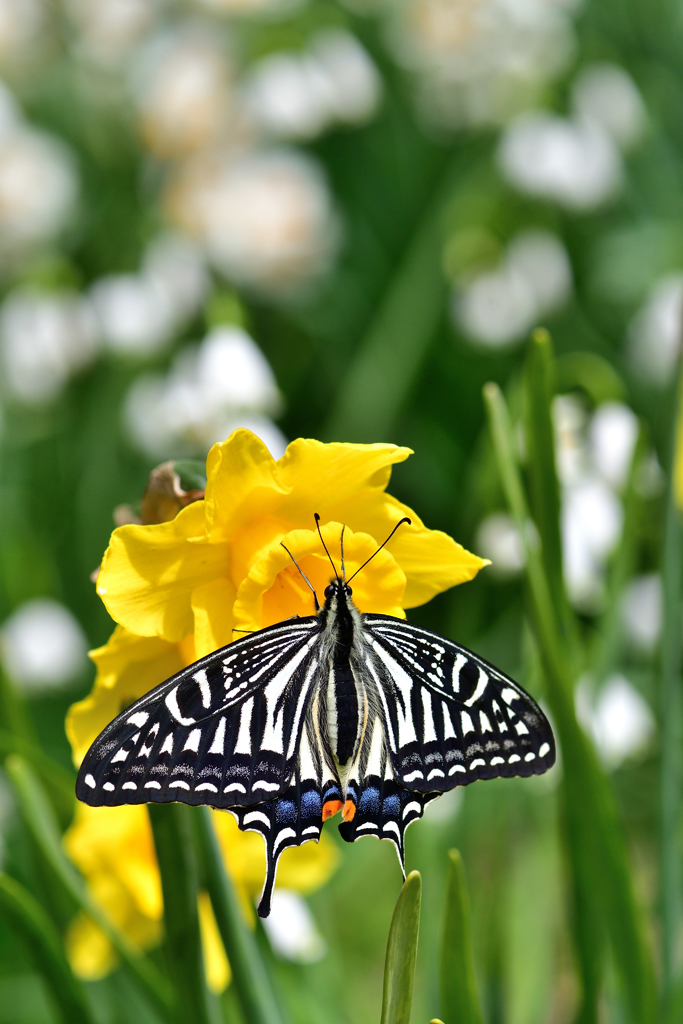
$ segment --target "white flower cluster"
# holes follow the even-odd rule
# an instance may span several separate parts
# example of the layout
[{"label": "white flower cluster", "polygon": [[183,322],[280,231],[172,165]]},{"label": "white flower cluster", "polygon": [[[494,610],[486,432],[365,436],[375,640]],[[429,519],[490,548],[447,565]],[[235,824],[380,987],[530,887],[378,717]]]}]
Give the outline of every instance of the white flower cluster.
[{"label": "white flower cluster", "polygon": [[75,680],[87,665],[87,642],[78,621],[64,605],[50,598],[35,598],[20,605],[0,627],[0,657],[5,670],[15,683],[28,692],[38,692],[61,687]]},{"label": "white flower cluster", "polygon": [[390,9],[393,13],[388,30],[389,43],[398,60],[417,74],[420,106],[427,117],[446,125],[498,123],[534,103],[544,82],[561,71],[573,54],[572,0],[473,0],[406,0]]},{"label": "white flower cluster", "polygon": [[56,235],[64,226],[74,207],[78,191],[78,180],[74,160],[67,146],[60,140],[27,124],[12,93],[4,83],[0,82],[0,268],[33,252],[36,248]]},{"label": "white flower cluster", "polygon": [[200,344],[182,349],[167,374],[147,374],[139,376],[130,388],[124,407],[124,422],[133,443],[149,456],[159,460],[173,456],[204,454],[214,442],[223,440],[238,426],[248,427],[261,438],[276,458],[284,453],[287,441],[269,417],[280,412],[282,401],[271,368],[258,347],[245,331],[235,326],[214,328]]},{"label": "white flower cluster", "polygon": [[645,753],[655,731],[655,720],[651,709],[643,697],[628,679],[620,673],[615,673],[608,678],[597,693],[592,692],[589,679],[580,681],[576,693],[576,706],[577,716],[585,730],[593,739],[598,753],[606,767],[613,770],[629,759]]},{"label": "white flower cluster", "polygon": [[91,365],[102,349],[137,358],[146,357],[166,345],[185,322],[201,309],[209,287],[209,278],[201,253],[186,239],[164,234],[156,238],[147,248],[139,274],[107,276],[97,281],[85,295],[69,290],[43,292],[25,287],[12,290],[0,307],[0,377],[5,396],[26,404],[39,404],[57,397],[70,377]]},{"label": "white flower cluster", "polygon": [[571,97],[572,115],[566,118],[545,110],[528,111],[522,114],[506,128],[499,146],[499,164],[504,177],[519,191],[558,203],[571,210],[580,211],[595,209],[615,195],[622,183],[624,175],[621,151],[632,147],[642,135],[646,120],[644,104],[635,83],[623,69],[615,65],[604,64],[587,66],[574,81]]},{"label": "white flower cluster", "polygon": [[634,373],[641,379],[656,387],[664,387],[669,384],[675,372],[683,339],[683,274],[677,273],[668,275],[656,283],[643,305],[635,315],[629,327],[626,341],[628,358]]},{"label": "white flower cluster", "polygon": [[[570,601],[579,610],[589,613],[599,610],[603,596],[605,567],[620,538],[623,521],[623,507],[621,496],[630,469],[638,433],[638,419],[629,407],[619,402],[604,402],[589,416],[578,398],[570,394],[556,397],[553,405],[556,445],[556,460],[561,498],[561,525],[564,577]],[[480,525],[476,540],[478,552],[491,560],[494,573],[502,577],[512,577],[520,572],[524,564],[524,545],[514,522],[506,513],[496,513],[485,518]]]},{"label": "white flower cluster", "polygon": [[467,274],[454,289],[452,308],[455,323],[471,341],[490,348],[509,347],[522,341],[533,327],[538,325],[542,318],[562,307],[571,294],[572,276],[569,257],[560,239],[550,232],[539,229],[530,229],[516,235],[509,244],[499,265],[493,269]]}]

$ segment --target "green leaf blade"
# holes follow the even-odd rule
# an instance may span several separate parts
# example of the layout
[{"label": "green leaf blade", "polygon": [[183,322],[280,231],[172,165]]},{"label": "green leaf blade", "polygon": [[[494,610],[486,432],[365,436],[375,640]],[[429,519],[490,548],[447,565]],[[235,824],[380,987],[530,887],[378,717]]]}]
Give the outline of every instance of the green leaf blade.
[{"label": "green leaf blade", "polygon": [[471,937],[469,901],[462,858],[458,850],[450,850],[448,857],[448,869],[445,918],[442,944],[440,970],[442,1009],[447,1020],[463,1024],[483,1024],[484,1019],[476,985]]},{"label": "green leaf blade", "polygon": [[409,1024],[417,950],[422,886],[420,873],[414,870],[408,875],[398,898],[390,926],[385,963],[383,999],[381,1024]]}]

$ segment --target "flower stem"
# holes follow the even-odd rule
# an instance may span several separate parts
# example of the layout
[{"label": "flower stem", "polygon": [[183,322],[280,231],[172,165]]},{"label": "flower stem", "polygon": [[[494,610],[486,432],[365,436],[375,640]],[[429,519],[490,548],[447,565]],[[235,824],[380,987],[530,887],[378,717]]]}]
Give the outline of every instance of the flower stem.
[{"label": "flower stem", "polygon": [[60,833],[52,808],[40,783],[28,763],[19,755],[12,755],[5,761],[5,769],[13,785],[24,820],[38,848],[62,885],[78,905],[98,926],[106,935],[137,984],[153,1005],[163,1020],[170,1020],[171,998],[165,980],[150,961],[137,953],[90,898],[82,880],[62,849]]},{"label": "flower stem", "polygon": [[564,765],[562,791],[569,855],[577,904],[577,951],[584,987],[584,1004],[580,1019],[585,1022],[596,1020],[597,979],[589,951],[600,957],[599,926],[594,907],[599,906],[607,929],[628,1012],[633,1024],[655,1024],[657,1013],[654,968],[643,932],[632,886],[627,853],[610,786],[601,769],[594,749],[577,723],[574,708],[571,652],[562,627],[561,612],[555,607],[535,531],[528,530],[529,514],[506,403],[497,385],[490,383],[483,389],[493,442],[508,505],[525,540],[527,577],[532,619],[547,682],[547,695],[561,743]]},{"label": "flower stem", "polygon": [[63,952],[61,938],[53,923],[36,899],[17,881],[4,873],[0,873],[0,906],[8,918],[14,922],[19,933],[23,935],[31,949],[38,967],[54,997],[53,1005],[57,1008],[64,1024],[93,1024],[93,1019],[83,987],[73,975]]},{"label": "flower stem", "polygon": [[235,988],[245,1020],[250,1024],[283,1024],[283,1016],[280,1010],[254,936],[245,924],[230,877],[225,868],[208,807],[199,807],[192,816],[197,844],[203,862],[204,878],[211,900],[217,925],[230,963]]},{"label": "flower stem", "polygon": [[191,808],[177,803],[165,804],[150,804],[148,808],[154,839],[163,893],[165,940],[169,971],[175,988],[177,1005],[177,1017],[179,1024],[212,1024],[212,1017],[205,977],[198,911],[198,874],[192,837]]}]

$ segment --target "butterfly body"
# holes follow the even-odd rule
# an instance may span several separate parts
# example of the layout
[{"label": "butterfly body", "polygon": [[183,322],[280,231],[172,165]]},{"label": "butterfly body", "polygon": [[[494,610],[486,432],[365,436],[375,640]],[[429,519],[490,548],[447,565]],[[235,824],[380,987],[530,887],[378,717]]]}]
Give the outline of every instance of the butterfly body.
[{"label": "butterfly body", "polygon": [[251,634],[204,658],[166,681],[124,711],[103,731],[85,756],[77,781],[77,797],[92,805],[175,801],[208,805],[232,811],[241,829],[259,831],[266,841],[267,873],[259,914],[268,915],[278,858],[287,847],[318,839],[325,819],[342,811],[341,835],[348,842],[369,834],[394,841],[403,867],[405,830],[439,794],[481,778],[541,774],[554,764],[555,750],[551,729],[542,711],[524,689],[477,656],[444,637],[391,616],[358,612],[348,584],[337,577],[325,590],[325,602],[316,615],[291,619]]}]

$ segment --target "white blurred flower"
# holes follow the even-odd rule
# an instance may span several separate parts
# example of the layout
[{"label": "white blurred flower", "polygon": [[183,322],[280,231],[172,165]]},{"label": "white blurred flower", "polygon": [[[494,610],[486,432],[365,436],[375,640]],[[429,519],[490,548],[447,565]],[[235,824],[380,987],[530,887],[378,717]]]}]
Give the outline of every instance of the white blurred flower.
[{"label": "white blurred flower", "polygon": [[392,18],[389,29],[389,41],[398,60],[418,73],[421,90],[421,106],[429,117],[447,124],[499,122],[533,102],[544,80],[561,71],[572,54],[574,42],[568,10],[571,5],[560,0],[553,4],[538,0],[406,0],[404,4],[391,6]]},{"label": "white blurred flower", "polygon": [[576,694],[577,716],[588,733],[592,735],[599,754],[606,766],[615,769],[627,759],[644,752],[655,733],[655,720],[648,704],[627,678],[620,674],[613,674],[606,681],[593,700],[587,682],[580,683]]},{"label": "white blurred flower", "polygon": [[632,461],[639,430],[638,417],[628,406],[620,402],[608,402],[600,405],[596,410],[591,420],[589,434],[592,460],[599,473],[616,490],[621,490],[626,482]]},{"label": "white blurred flower", "polygon": [[148,246],[143,257],[141,274],[162,294],[172,309],[173,317],[180,322],[198,313],[203,306],[210,288],[210,277],[203,254],[197,245],[185,237],[168,233],[157,236]]},{"label": "white blurred flower", "polygon": [[210,332],[200,346],[184,349],[176,359],[169,373],[144,375],[134,382],[126,399],[124,416],[128,431],[138,447],[154,458],[205,452],[213,442],[225,439],[237,426],[250,427],[278,458],[287,446],[284,437],[268,417],[278,412],[281,406],[281,398],[270,366],[258,347],[245,331],[237,327],[219,327]]},{"label": "white blurred flower", "polygon": [[565,580],[570,599],[575,605],[588,611],[592,611],[602,598],[604,565],[619,539],[623,521],[623,508],[619,499],[605,482],[597,477],[588,476],[564,488],[562,496],[561,524],[563,548],[563,564]]},{"label": "white blurred flower", "polygon": [[647,654],[653,651],[660,637],[663,614],[663,596],[661,578],[657,573],[635,577],[625,589],[620,609],[624,635],[635,648]]},{"label": "white blurred flower", "polygon": [[253,154],[234,160],[227,154],[204,154],[187,163],[173,184],[167,198],[168,211],[173,221],[202,243],[214,265],[232,281],[274,292],[285,290],[302,284],[325,269],[334,250],[337,232],[330,193],[319,166],[305,154],[284,150],[272,150]]},{"label": "white blurred flower", "polygon": [[298,893],[285,889],[274,889],[270,916],[263,921],[265,931],[275,952],[282,957],[295,962],[304,963],[313,963],[323,958],[327,950],[326,943],[317,928],[312,914],[306,902]]},{"label": "white blurred flower", "polygon": [[563,305],[571,292],[572,280],[569,258],[560,240],[548,231],[532,229],[520,233],[510,242],[501,264],[497,269],[479,274],[464,283],[454,296],[454,316],[466,334],[480,343],[494,348],[505,347],[520,341],[539,321],[542,317]]},{"label": "white blurred flower", "polygon": [[89,295],[100,335],[105,346],[115,352],[138,357],[145,357],[158,351],[170,340],[175,324],[173,302],[166,289],[156,280],[142,275],[122,274],[103,277],[92,286]]},{"label": "white blurred flower", "polygon": [[67,10],[79,34],[79,45],[89,56],[104,64],[115,63],[132,50],[151,27],[160,6],[159,0],[67,0]]},{"label": "white blurred flower", "polygon": [[6,620],[0,629],[0,653],[5,668],[10,677],[26,690],[36,692],[62,686],[75,678],[87,666],[87,646],[86,639],[78,622],[71,612],[62,604],[49,598],[39,598],[25,602]]},{"label": "white blurred flower", "polygon": [[555,433],[555,453],[558,478],[561,484],[569,485],[581,479],[586,472],[588,455],[585,440],[585,434],[588,418],[584,407],[577,397],[570,395],[557,395],[553,400],[552,416]]},{"label": "white blurred flower", "polygon": [[572,105],[575,113],[579,119],[592,119],[602,126],[622,149],[627,149],[640,139],[646,126],[647,116],[642,97],[632,78],[624,69],[615,64],[601,63],[586,66],[579,74],[572,86]]},{"label": "white blurred flower", "polygon": [[308,52],[275,53],[261,60],[251,68],[244,82],[245,102],[253,120],[264,132],[283,138],[302,139],[313,138],[335,122],[352,124],[365,121],[374,113],[380,97],[381,81],[375,66],[367,52],[351,33],[338,29],[328,29],[314,34]]},{"label": "white blurred flower", "polygon": [[225,13],[230,15],[259,16],[265,17],[278,16],[302,6],[307,0],[196,0],[200,5],[212,11]]},{"label": "white blurred flower", "polygon": [[486,517],[478,527],[475,545],[476,550],[484,557],[491,561],[490,571],[495,575],[506,578],[518,575],[525,565],[525,553],[523,539],[513,519],[505,513],[495,513]]},{"label": "white blurred flower", "polygon": [[28,404],[36,404],[55,398],[71,376],[91,364],[97,353],[95,326],[87,304],[75,293],[68,291],[52,293],[41,293],[19,288],[10,294],[0,308],[0,364],[5,390],[18,400]]},{"label": "white blurred flower", "polygon": [[0,135],[0,254],[12,254],[44,241],[55,234],[62,228],[74,205],[78,187],[75,165],[70,152],[61,141],[52,136],[18,123],[13,131],[6,123],[0,127],[7,129]]},{"label": "white blurred flower", "polygon": [[654,386],[663,387],[669,382],[675,369],[681,348],[683,321],[683,274],[674,274],[666,277],[656,284],[644,305],[636,314],[629,327],[627,338],[627,353],[634,372]]},{"label": "white blurred flower", "polygon": [[498,154],[500,167],[507,180],[520,191],[557,202],[569,209],[580,211],[598,207],[613,196],[622,183],[622,166],[620,154],[610,134],[594,119],[569,120],[546,111],[523,113],[509,125],[502,137]]},{"label": "white blurred flower", "polygon": [[15,62],[18,56],[22,55],[26,47],[34,41],[45,23],[46,11],[44,3],[39,0],[0,0],[0,61]]},{"label": "white blurred flower", "polygon": [[162,158],[170,158],[184,155],[216,144],[224,134],[234,114],[231,71],[221,38],[204,26],[191,24],[180,29],[166,32],[154,39],[140,54],[136,74],[136,92],[144,141],[153,153]]}]

